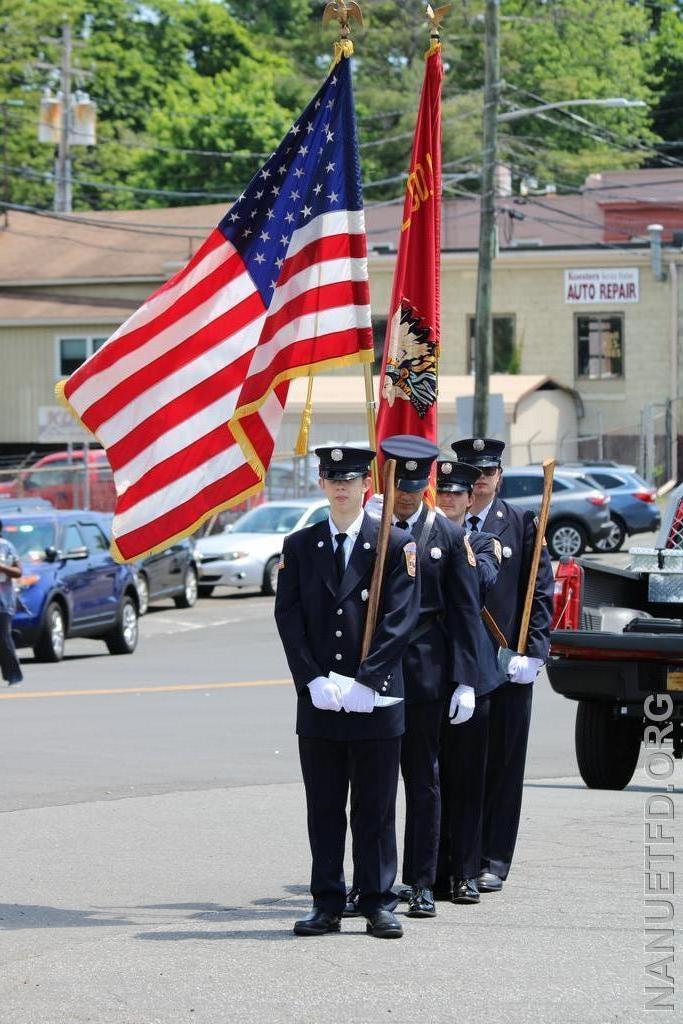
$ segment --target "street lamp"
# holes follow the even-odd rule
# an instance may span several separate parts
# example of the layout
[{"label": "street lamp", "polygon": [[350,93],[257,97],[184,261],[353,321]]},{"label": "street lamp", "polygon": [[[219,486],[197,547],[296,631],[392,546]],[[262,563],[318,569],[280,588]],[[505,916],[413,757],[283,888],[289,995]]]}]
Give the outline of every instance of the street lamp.
[{"label": "street lamp", "polygon": [[543,104],[530,108],[519,109],[497,114],[496,119],[497,123],[504,123],[552,110],[578,106],[594,106],[625,109],[642,108],[648,106],[643,100],[631,100],[621,97],[608,97],[610,98],[572,99]]}]

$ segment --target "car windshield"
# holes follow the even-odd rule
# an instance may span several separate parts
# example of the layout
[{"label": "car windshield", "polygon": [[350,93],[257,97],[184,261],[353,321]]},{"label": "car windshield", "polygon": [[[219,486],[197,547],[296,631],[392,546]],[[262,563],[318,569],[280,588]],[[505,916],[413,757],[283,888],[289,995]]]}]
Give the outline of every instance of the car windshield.
[{"label": "car windshield", "polygon": [[236,522],[232,529],[232,533],[287,533],[293,530],[301,517],[304,510],[301,506],[289,506],[269,505],[265,504],[249,511]]},{"label": "car windshield", "polygon": [[45,548],[49,546],[55,546],[55,522],[48,519],[4,520],[2,534],[14,547],[20,557],[32,561],[42,561],[45,557]]}]

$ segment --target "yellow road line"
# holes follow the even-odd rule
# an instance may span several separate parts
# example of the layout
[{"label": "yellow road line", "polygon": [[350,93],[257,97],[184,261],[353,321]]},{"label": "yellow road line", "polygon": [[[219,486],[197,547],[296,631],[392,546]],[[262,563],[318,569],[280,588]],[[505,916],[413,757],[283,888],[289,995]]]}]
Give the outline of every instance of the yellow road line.
[{"label": "yellow road line", "polygon": [[134,695],[142,693],[199,691],[266,686],[292,685],[291,679],[272,679],[268,680],[241,681],[217,683],[165,685],[117,688],[50,691],[14,692],[0,694],[0,700],[19,700],[81,696],[120,695]]}]

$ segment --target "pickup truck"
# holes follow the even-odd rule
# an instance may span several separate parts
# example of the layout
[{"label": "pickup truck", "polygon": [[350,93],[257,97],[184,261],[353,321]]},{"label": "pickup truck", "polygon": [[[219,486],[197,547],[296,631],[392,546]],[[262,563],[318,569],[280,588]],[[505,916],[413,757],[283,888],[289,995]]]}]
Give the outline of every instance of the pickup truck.
[{"label": "pickup truck", "polygon": [[622,789],[629,784],[637,765],[646,728],[653,725],[652,708],[667,707],[666,741],[671,740],[673,758],[683,759],[683,484],[672,490],[655,548],[631,548],[627,568],[615,568],[590,558],[561,560],[555,577],[555,605],[548,672],[551,686],[558,694],[578,702],[575,731],[575,748],[580,773],[588,788]]}]

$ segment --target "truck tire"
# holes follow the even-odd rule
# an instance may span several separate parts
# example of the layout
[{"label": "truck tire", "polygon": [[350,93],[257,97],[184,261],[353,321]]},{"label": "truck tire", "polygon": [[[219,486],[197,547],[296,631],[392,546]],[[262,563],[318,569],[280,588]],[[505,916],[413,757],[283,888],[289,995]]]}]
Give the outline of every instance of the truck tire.
[{"label": "truck tire", "polygon": [[575,730],[575,748],[580,774],[587,787],[595,789],[623,790],[631,780],[637,764],[642,736],[642,724],[639,719],[614,717],[612,705],[597,701],[582,700],[578,702]]}]

